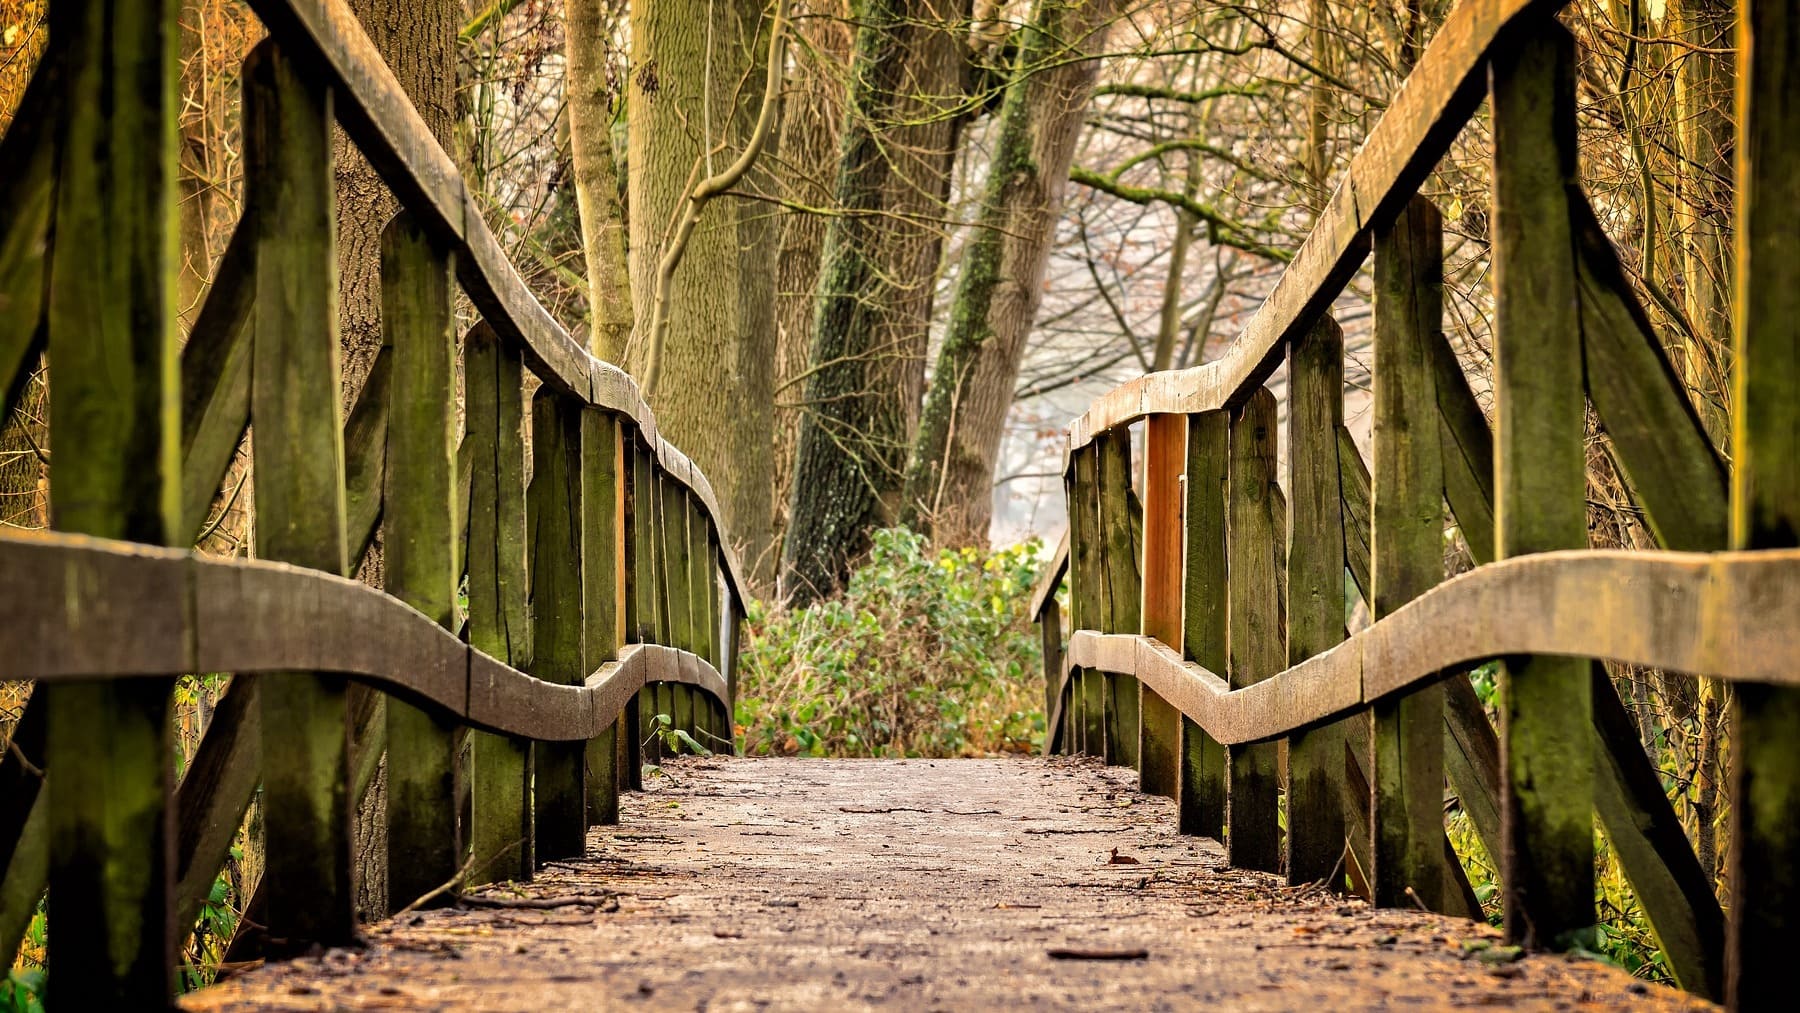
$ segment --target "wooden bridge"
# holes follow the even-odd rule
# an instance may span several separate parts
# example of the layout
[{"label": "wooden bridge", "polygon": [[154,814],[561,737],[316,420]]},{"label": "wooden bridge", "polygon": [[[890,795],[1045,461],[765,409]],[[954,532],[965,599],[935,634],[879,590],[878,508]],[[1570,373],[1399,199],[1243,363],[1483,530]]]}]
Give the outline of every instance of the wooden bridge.
[{"label": "wooden bridge", "polygon": [[[261,791],[266,867],[229,960],[284,957],[188,1004],[753,1004],[1370,1006],[1399,1001],[1776,1006],[1800,935],[1800,152],[1789,69],[1800,65],[1800,23],[1772,1],[1747,5],[1740,55],[1736,416],[1728,466],[1704,433],[1581,188],[1574,144],[1573,43],[1548,0],[1463,0],[1380,120],[1274,292],[1224,358],[1118,387],[1070,427],[1067,549],[1040,591],[1052,750],[1105,761],[678,762],[676,785],[636,794],[667,729],[727,752],[744,585],[706,477],[662,437],[630,377],[585,352],[526,291],[457,172],[340,0],[249,0],[270,33],[245,66],[246,209],[188,342],[178,349],[173,302],[175,5],[167,0],[57,0],[49,49],[0,152],[0,372],[8,411],[37,352],[54,361],[52,533],[0,532],[0,678],[40,680],[0,769],[0,942],[10,952],[48,883],[54,1007],[166,1006],[176,958],[255,793]],[[1733,681],[1730,903],[1721,907],[1597,658]],[[1485,98],[1494,134],[1495,427],[1491,429],[1441,333],[1441,220],[1419,186]],[[340,426],[331,144],[340,123],[404,206],[382,241],[383,351],[358,402]],[[1596,813],[1684,990],[1648,990],[1602,964],[1509,952],[1579,948],[1591,932]],[[1374,461],[1367,466],[1343,427],[1343,348],[1329,305],[1372,255],[1375,288]],[[1614,553],[1586,549],[1584,428],[1590,403],[1660,549]],[[444,907],[376,925],[357,943],[350,819],[385,756],[389,907]],[[254,422],[256,560],[222,559],[188,550]],[[1442,823],[1447,781],[1502,872],[1506,940],[1489,940]],[[182,673],[232,673],[230,687],[179,784],[170,772],[169,690]],[[1506,666],[1497,731],[1461,672],[1494,657]],[[1480,566],[1444,581],[1445,503]],[[1276,476],[1277,403],[1265,384],[1286,364],[1287,476]],[[380,532],[386,590],[348,579]],[[1376,621],[1346,633],[1346,570]],[[459,343],[453,310],[458,285],[482,317]],[[1346,878],[1371,907],[1331,894]],[[1068,637],[1055,588],[1067,571]]]}]

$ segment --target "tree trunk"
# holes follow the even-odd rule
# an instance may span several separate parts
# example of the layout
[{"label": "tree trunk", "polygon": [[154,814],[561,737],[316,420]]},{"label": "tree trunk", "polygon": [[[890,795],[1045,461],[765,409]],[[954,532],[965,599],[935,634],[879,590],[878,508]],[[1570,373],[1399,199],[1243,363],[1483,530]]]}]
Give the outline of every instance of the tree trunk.
[{"label": "tree trunk", "polygon": [[1684,347],[1683,373],[1710,436],[1722,447],[1726,439],[1729,381],[1725,366],[1731,342],[1731,309],[1734,127],[1732,120],[1735,74],[1734,57],[1727,51],[1733,44],[1734,10],[1729,0],[1676,0],[1669,5],[1674,27],[1685,41],[1699,48],[1681,55],[1676,85],[1681,159],[1677,224],[1684,234],[1680,243],[1685,311],[1697,337]]},{"label": "tree trunk", "polygon": [[851,35],[846,25],[847,11],[839,0],[815,0],[806,6],[817,17],[801,18],[798,6],[793,30],[804,42],[794,48],[795,69],[784,104],[778,159],[779,191],[784,200],[802,207],[785,210],[779,220],[775,270],[776,342],[772,461],[773,536],[776,546],[784,542],[802,409],[803,381],[812,340],[815,299],[828,216],[813,210],[829,207],[835,192],[835,167],[846,97],[840,70],[850,57]]},{"label": "tree trunk", "polygon": [[837,589],[847,579],[850,563],[866,549],[871,530],[890,520],[922,381],[923,358],[941,231],[921,220],[941,218],[951,155],[953,89],[960,81],[962,46],[952,27],[965,19],[933,10],[931,0],[872,0],[861,13],[840,154],[834,211],[826,229],[789,515],[783,550],[782,595],[791,604],[806,604]]},{"label": "tree trunk", "polygon": [[[767,268],[767,250],[742,251],[743,236],[754,234],[735,198],[723,196],[709,204],[674,273],[670,290],[669,327],[660,363],[661,375],[651,400],[661,430],[702,468],[719,496],[727,527],[746,559],[767,561],[771,511],[769,482],[774,348],[771,273],[768,323],[743,318],[758,302],[740,284],[740,257]],[[629,265],[635,319],[649,322],[658,266],[690,178],[720,171],[735,158],[743,133],[739,106],[759,103],[763,92],[761,47],[767,44],[767,23],[753,33],[739,28],[756,24],[763,7],[749,0],[640,0],[630,8],[632,54],[628,114]],[[626,358],[631,371],[641,376],[649,344],[639,333]]]},{"label": "tree trunk", "polygon": [[[380,234],[399,206],[368,162],[340,129],[334,151],[337,209],[340,344],[343,350],[342,397],[346,417],[362,387],[381,344],[380,297]],[[454,153],[455,48],[462,6],[455,0],[420,0],[400,5],[387,0],[352,0],[351,7],[436,138]],[[382,774],[357,808],[358,917],[375,918],[387,913],[384,822],[385,786]],[[381,581],[379,545],[371,547],[359,576],[378,587]]]},{"label": "tree trunk", "polygon": [[1044,275],[1073,152],[1096,75],[1097,61],[1080,57],[1098,50],[1114,10],[1114,0],[1038,0],[1002,107],[1000,126],[976,233],[963,257],[944,342],[936,363],[906,475],[901,518],[904,524],[931,531],[940,542],[960,544],[984,543],[991,518],[993,471],[1027,336],[1041,300]]},{"label": "tree trunk", "polygon": [[623,0],[569,0],[567,7],[567,69],[566,88],[576,198],[579,208],[590,308],[590,348],[596,356],[613,363],[623,363],[634,320],[626,246],[627,230],[625,196],[614,150],[615,84],[609,77],[607,56],[624,10]]}]

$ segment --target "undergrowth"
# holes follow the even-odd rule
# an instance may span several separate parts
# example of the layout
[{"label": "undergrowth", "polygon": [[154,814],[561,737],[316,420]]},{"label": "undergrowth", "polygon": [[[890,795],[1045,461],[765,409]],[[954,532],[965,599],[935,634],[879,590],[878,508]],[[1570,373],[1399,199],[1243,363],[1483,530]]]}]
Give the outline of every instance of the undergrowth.
[{"label": "undergrowth", "polygon": [[923,537],[902,528],[877,531],[870,556],[840,594],[803,610],[772,609],[760,602],[751,604],[741,668],[737,716],[747,754],[829,757],[965,756],[1041,749],[1045,727],[1040,636],[1025,613],[1040,566],[1040,543],[1034,539],[1003,550],[933,549]]}]

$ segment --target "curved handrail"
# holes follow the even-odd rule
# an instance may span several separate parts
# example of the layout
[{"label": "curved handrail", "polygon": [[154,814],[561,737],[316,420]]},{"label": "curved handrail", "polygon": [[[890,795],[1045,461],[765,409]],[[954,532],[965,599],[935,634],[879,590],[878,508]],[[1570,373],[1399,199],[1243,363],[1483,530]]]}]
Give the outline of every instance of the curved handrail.
[{"label": "curved handrail", "polygon": [[0,679],[70,680],[225,672],[241,674],[312,671],[343,674],[443,712],[479,729],[545,741],[594,739],[616,720],[637,691],[652,681],[695,685],[726,705],[728,684],[711,663],[690,652],[654,644],[629,644],[579,685],[556,685],[519,671],[463,643],[437,623],[399,600],[355,580],[280,563],[226,559],[126,542],[47,532],[0,532],[0,613],[10,617],[0,628]]},{"label": "curved handrail", "polygon": [[1360,149],[1313,228],[1263,304],[1221,359],[1186,369],[1148,374],[1122,384],[1093,400],[1088,410],[1070,424],[1069,449],[1084,447],[1097,434],[1154,414],[1189,414],[1235,406],[1263,384],[1279,364],[1284,346],[1324,311],[1362,264],[1376,226],[1390,217],[1411,198],[1479,104],[1485,91],[1487,54],[1521,26],[1553,15],[1567,0],[1463,0],[1454,7]]},{"label": "curved handrail", "polygon": [[[286,51],[323,74],[334,91],[334,106],[342,126],[400,201],[435,239],[455,252],[458,278],[486,321],[506,338],[520,346],[538,378],[582,402],[630,417],[656,452],[661,467],[696,496],[718,532],[726,531],[711,484],[683,453],[659,435],[654,414],[630,374],[588,352],[535,298],[506,256],[451,157],[438,142],[344,0],[250,0],[253,10]],[[735,596],[744,601],[748,589],[735,551],[721,539],[719,550]]]},{"label": "curved handrail", "polygon": [[[1800,640],[1791,635],[1800,624],[1800,549],[1705,554],[1614,550],[1574,550],[1521,556],[1485,565],[1439,585],[1337,646],[1253,685],[1233,690],[1221,676],[1183,659],[1175,650],[1150,637],[1079,630],[1068,641],[1064,678],[1076,667],[1134,676],[1223,744],[1234,745],[1272,739],[1355,711],[1383,697],[1403,692],[1455,668],[1499,656],[1532,654],[1588,657],[1740,681],[1800,687]],[[1059,727],[1060,712],[1048,726]]]}]

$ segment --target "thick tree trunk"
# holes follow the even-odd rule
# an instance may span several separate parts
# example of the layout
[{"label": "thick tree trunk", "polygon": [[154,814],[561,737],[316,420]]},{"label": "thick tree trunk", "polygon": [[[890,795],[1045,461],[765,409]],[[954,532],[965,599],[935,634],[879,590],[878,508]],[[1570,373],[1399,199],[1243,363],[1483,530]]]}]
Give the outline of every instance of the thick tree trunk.
[{"label": "thick tree trunk", "polygon": [[872,0],[861,13],[840,154],[833,219],[827,224],[790,506],[788,535],[783,548],[782,594],[790,603],[805,604],[842,586],[853,559],[865,550],[871,530],[890,520],[922,382],[923,358],[941,233],[934,223],[941,216],[953,147],[955,97],[964,63],[957,27],[966,17],[935,9],[931,0]]},{"label": "thick tree trunk", "polygon": [[836,161],[846,98],[842,71],[851,53],[851,33],[846,25],[848,10],[839,0],[816,0],[795,10],[794,30],[802,43],[794,47],[795,68],[784,104],[776,167],[780,196],[793,205],[779,217],[775,280],[776,343],[772,459],[773,528],[775,544],[781,546],[786,529],[802,409],[803,381],[812,341],[815,298],[828,216],[812,209],[828,208],[834,198]]},{"label": "thick tree trunk", "polygon": [[963,257],[943,347],[937,359],[906,474],[901,520],[953,545],[985,542],[991,516],[993,471],[1026,340],[1041,299],[1044,274],[1075,145],[1097,70],[1097,61],[1080,57],[1097,51],[1114,12],[1115,0],[1037,0],[1002,108],[1000,125],[976,233]]},{"label": "thick tree trunk", "polygon": [[[334,152],[337,205],[340,340],[343,351],[342,396],[346,417],[362,387],[381,344],[379,236],[398,206],[382,181],[346,136],[339,130]],[[456,0],[420,0],[400,5],[387,0],[352,0],[353,11],[436,137],[454,153],[455,49],[462,5]],[[376,918],[387,913],[384,819],[386,775],[381,775],[357,808],[358,917]],[[372,546],[359,576],[380,587],[381,573],[379,546]]]},{"label": "thick tree trunk", "polygon": [[[746,310],[755,315],[758,300],[740,285],[743,237],[755,234],[736,198],[720,197],[708,206],[672,277],[668,331],[660,362],[661,373],[651,399],[661,430],[703,469],[718,494],[729,531],[747,559],[766,561],[771,528],[770,457],[774,345],[772,272],[767,272],[767,246],[754,259],[769,276],[768,320],[745,319]],[[650,322],[658,265],[690,177],[718,172],[735,158],[744,133],[740,106],[756,106],[763,93],[761,47],[767,44],[768,26],[752,31],[764,9],[752,0],[640,0],[630,10],[632,55],[628,107],[629,264],[635,319]],[[631,371],[641,376],[649,345],[640,332],[626,358]]]},{"label": "thick tree trunk", "polygon": [[566,85],[574,185],[579,208],[590,308],[590,347],[595,355],[612,363],[623,363],[634,320],[626,246],[627,225],[624,189],[614,149],[615,85],[609,78],[607,56],[625,7],[623,0],[567,0],[567,72]]}]

